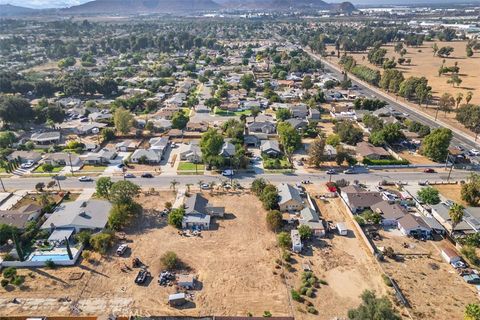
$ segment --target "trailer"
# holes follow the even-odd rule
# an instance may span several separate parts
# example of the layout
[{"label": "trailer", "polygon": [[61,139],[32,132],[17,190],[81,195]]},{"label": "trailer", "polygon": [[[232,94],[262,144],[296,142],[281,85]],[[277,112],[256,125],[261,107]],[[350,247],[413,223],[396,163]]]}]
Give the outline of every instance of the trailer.
[{"label": "trailer", "polygon": [[345,223],[343,222],[338,222],[336,225],[337,230],[339,235],[345,236],[348,235],[348,229]]}]

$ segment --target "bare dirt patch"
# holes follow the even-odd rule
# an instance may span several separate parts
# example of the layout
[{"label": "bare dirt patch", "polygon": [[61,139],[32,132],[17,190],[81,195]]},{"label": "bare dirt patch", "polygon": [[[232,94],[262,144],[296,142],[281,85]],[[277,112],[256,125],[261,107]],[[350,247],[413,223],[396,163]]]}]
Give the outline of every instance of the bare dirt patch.
[{"label": "bare dirt patch", "polygon": [[467,203],[461,199],[461,184],[450,184],[448,185],[433,185],[433,187],[439,191],[444,197],[464,206],[464,207],[468,207]]}]

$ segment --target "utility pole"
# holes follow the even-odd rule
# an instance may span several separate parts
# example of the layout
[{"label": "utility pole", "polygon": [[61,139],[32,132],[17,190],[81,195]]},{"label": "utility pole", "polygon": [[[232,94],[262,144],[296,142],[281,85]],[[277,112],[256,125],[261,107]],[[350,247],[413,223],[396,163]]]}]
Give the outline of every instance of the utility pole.
[{"label": "utility pole", "polygon": [[70,169],[72,176],[74,176],[72,163],[71,156],[71,152],[68,152],[69,159],[70,165]]},{"label": "utility pole", "polygon": [[57,179],[55,179],[57,182],[59,189],[59,191],[63,191],[62,190],[59,177],[57,174],[55,177]]},{"label": "utility pole", "polygon": [[6,191],[2,178],[0,176],[0,183],[2,187],[3,191],[3,192],[7,192]]}]

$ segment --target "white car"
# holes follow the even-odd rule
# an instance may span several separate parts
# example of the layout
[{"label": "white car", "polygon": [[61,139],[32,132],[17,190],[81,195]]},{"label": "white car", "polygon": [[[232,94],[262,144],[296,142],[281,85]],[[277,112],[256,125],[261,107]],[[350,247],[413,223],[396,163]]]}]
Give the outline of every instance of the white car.
[{"label": "white car", "polygon": [[234,171],[229,169],[228,170],[224,170],[222,173],[223,176],[232,176],[234,175]]},{"label": "white car", "polygon": [[128,247],[128,245],[126,244],[122,244],[117,248],[116,253],[119,257],[120,256],[124,254]]},{"label": "white car", "polygon": [[470,152],[470,154],[474,156],[478,156],[480,155],[480,151],[476,149],[471,149]]},{"label": "white car", "polygon": [[23,169],[27,169],[32,167],[34,164],[34,162],[30,160],[26,162],[20,165],[22,166],[19,166]]},{"label": "white car", "polygon": [[79,177],[78,180],[78,181],[83,182],[90,182],[94,180],[90,177],[86,176],[81,176],[83,177]]},{"label": "white car", "polygon": [[209,184],[208,183],[205,183],[201,184],[201,189],[204,190],[209,190],[211,188]]}]

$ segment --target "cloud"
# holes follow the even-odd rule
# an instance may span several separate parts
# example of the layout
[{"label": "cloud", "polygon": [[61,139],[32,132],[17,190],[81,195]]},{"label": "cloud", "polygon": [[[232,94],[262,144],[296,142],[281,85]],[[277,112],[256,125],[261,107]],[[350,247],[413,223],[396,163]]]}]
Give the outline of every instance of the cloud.
[{"label": "cloud", "polygon": [[68,7],[81,4],[92,0],[0,0],[0,4],[8,4],[26,7],[35,8],[53,8]]}]

